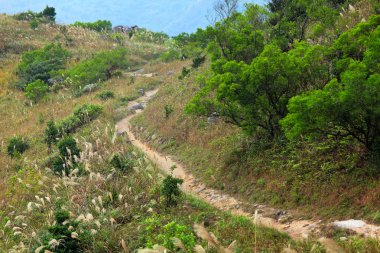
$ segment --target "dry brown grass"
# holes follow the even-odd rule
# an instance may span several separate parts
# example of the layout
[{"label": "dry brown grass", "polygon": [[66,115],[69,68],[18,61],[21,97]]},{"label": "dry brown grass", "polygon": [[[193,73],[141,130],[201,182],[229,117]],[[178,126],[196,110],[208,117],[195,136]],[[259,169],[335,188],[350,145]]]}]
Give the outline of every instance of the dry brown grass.
[{"label": "dry brown grass", "polygon": [[[21,53],[27,50],[39,48],[53,42],[59,42],[69,51],[70,55],[69,65],[73,65],[80,61],[89,57],[94,53],[115,48],[117,44],[105,35],[78,27],[66,27],[65,32],[60,25],[41,25],[35,31],[30,28],[28,22],[18,21],[9,16],[0,15],[0,145],[0,178],[8,178],[13,172],[16,165],[23,167],[33,167],[36,162],[48,155],[46,145],[42,143],[42,135],[48,120],[53,119],[57,121],[71,114],[74,108],[85,103],[104,104],[106,113],[114,114],[111,102],[103,102],[95,98],[96,93],[86,94],[78,98],[73,98],[71,91],[65,89],[55,93],[49,93],[46,100],[31,106],[25,99],[23,93],[13,88],[13,84],[17,81],[16,69],[21,57]],[[115,78],[105,83],[102,89],[113,90],[117,98],[134,94],[138,88],[153,80],[147,79],[139,79],[134,83],[130,83],[127,73],[123,78]],[[128,42],[125,47],[130,51],[129,60],[132,64],[145,64],[149,59],[149,55],[156,54],[165,49],[161,46],[145,43]],[[6,152],[7,139],[15,135],[26,137],[32,146],[23,156],[22,160],[10,159]],[[67,38],[71,38],[72,42],[68,43]],[[5,197],[1,195],[0,202]]]}]

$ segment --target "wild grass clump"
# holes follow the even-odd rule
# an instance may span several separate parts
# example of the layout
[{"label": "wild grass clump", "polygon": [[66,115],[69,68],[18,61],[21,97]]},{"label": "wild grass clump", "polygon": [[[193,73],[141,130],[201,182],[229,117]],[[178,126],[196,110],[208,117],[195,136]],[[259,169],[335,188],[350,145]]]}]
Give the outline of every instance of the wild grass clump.
[{"label": "wild grass clump", "polygon": [[134,166],[136,166],[136,162],[134,157],[130,154],[129,153],[125,154],[115,154],[110,158],[109,162],[113,168],[117,169],[119,172],[124,173],[133,169]]},{"label": "wild grass clump", "polygon": [[83,252],[80,239],[79,236],[78,226],[80,223],[70,218],[70,213],[65,210],[61,209],[54,212],[55,223],[47,228],[47,231],[40,231],[38,241],[33,252],[46,252],[50,251],[60,253],[70,253]]},{"label": "wild grass clump", "polygon": [[81,150],[78,148],[76,140],[71,136],[69,135],[67,136],[66,136],[58,142],[57,146],[59,151],[59,156],[57,156],[53,159],[52,168],[55,173],[60,174],[65,173],[65,175],[69,175],[71,171],[78,163],[79,157],[80,159],[80,154]]},{"label": "wild grass clump", "polygon": [[106,100],[113,99],[115,96],[114,92],[109,90],[105,90],[107,91],[103,91],[97,94],[96,97],[104,101]]},{"label": "wild grass clump", "polygon": [[7,150],[8,155],[14,158],[21,155],[22,154],[29,148],[29,143],[22,137],[17,136],[11,138],[8,143]]},{"label": "wild grass clump", "polygon": [[172,105],[165,105],[164,110],[164,118],[167,119],[169,118],[172,113],[173,113],[174,109]]}]

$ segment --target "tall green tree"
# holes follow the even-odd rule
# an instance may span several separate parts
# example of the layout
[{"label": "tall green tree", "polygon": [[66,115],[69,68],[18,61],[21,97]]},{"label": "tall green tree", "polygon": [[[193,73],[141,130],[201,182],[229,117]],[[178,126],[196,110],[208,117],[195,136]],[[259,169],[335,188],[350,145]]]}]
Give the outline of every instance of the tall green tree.
[{"label": "tall green tree", "polygon": [[49,20],[53,22],[55,22],[56,12],[54,7],[45,6],[47,7],[41,12],[42,16]]},{"label": "tall green tree", "polygon": [[283,52],[277,45],[268,45],[258,57],[254,58],[249,65],[242,62],[220,60],[213,63],[212,68],[213,75],[206,81],[205,85],[186,107],[186,112],[204,115],[208,115],[215,111],[225,118],[227,122],[240,126],[251,135],[262,133],[271,140],[281,133],[279,122],[287,113],[287,105],[290,98],[304,91],[323,86],[328,79],[328,65],[324,67],[326,59],[324,48],[319,46],[309,46],[303,42],[289,52]]},{"label": "tall green tree", "polygon": [[[375,144],[380,143],[380,59],[379,55],[380,47],[380,16],[374,16],[368,22],[360,24],[355,28],[345,33],[338,39],[333,48],[338,58],[336,65],[338,76],[330,81],[323,89],[315,90],[292,98],[289,104],[289,114],[281,123],[287,136],[291,139],[297,138],[301,135],[316,136],[314,135],[333,136],[339,138],[350,137],[355,139],[364,145],[368,150],[372,150]],[[347,41],[353,41],[350,44],[346,44]]]},{"label": "tall green tree", "polygon": [[21,88],[25,88],[27,84],[31,83],[39,79],[40,80],[46,83],[51,76],[51,72],[62,69],[65,67],[68,55],[68,52],[59,44],[54,44],[54,43],[46,46],[41,49],[25,52],[22,56],[22,58],[17,70],[18,75],[21,80]]}]

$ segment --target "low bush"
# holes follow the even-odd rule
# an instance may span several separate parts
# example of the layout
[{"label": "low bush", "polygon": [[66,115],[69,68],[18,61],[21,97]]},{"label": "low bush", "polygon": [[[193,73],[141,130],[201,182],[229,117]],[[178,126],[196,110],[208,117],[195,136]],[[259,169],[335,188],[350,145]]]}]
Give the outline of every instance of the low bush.
[{"label": "low bush", "polygon": [[111,31],[112,29],[112,24],[110,21],[106,20],[97,20],[99,21],[91,22],[80,22],[78,21],[73,24],[73,26],[81,27],[99,32],[106,31]]},{"label": "low bush", "polygon": [[27,84],[29,84],[37,80],[40,80],[47,83],[51,76],[52,71],[56,71],[64,68],[66,64],[66,60],[68,56],[68,52],[64,49],[58,44],[49,44],[43,48],[23,53],[22,58],[17,70],[17,73],[20,78],[20,82],[16,86],[21,89],[25,89]]},{"label": "low bush", "polygon": [[12,158],[22,154],[23,153],[29,148],[29,144],[28,143],[24,138],[16,136],[11,138],[8,143],[7,150],[8,155],[12,157]]},{"label": "low bush", "polygon": [[182,179],[174,178],[173,176],[169,175],[163,180],[162,184],[161,191],[164,196],[166,200],[166,206],[168,207],[177,205],[177,201],[176,198],[180,196],[181,192],[179,186],[179,185],[183,183],[183,181]]},{"label": "low bush", "polygon": [[46,96],[47,93],[49,88],[47,84],[44,82],[40,80],[37,80],[27,85],[25,93],[26,98],[34,102],[38,102],[39,101]]},{"label": "low bush", "polygon": [[39,21],[37,19],[33,19],[30,23],[30,27],[32,30],[36,30],[37,29],[39,25]]},{"label": "low bush", "polygon": [[71,86],[75,90],[81,90],[84,86],[104,81],[110,79],[115,71],[119,69],[123,69],[127,67],[126,55],[127,53],[125,49],[121,48],[110,51],[102,52],[97,54],[91,58],[82,62],[70,69],[56,74],[63,74],[66,78],[67,84]]},{"label": "low bush", "polygon": [[72,136],[69,135],[60,140],[57,145],[61,156],[67,158],[77,156],[78,158],[80,154],[80,150],[77,146],[77,144],[75,140]]},{"label": "low bush", "polygon": [[168,41],[169,37],[168,35],[162,32],[155,32],[144,29],[138,29],[134,31],[133,31],[131,35],[133,36],[133,39],[138,41],[151,43],[162,44],[163,44]]},{"label": "low bush", "polygon": [[47,128],[45,129],[44,136],[44,141],[47,145],[49,150],[51,149],[52,145],[56,143],[59,136],[59,132],[57,127],[54,122],[52,120],[47,123]]},{"label": "low bush", "polygon": [[[80,223],[71,219],[69,212],[65,210],[59,209],[54,213],[55,219],[55,223],[48,227],[47,231],[42,231],[39,235],[39,246],[35,246],[34,252],[49,252],[66,253],[83,252],[80,241],[78,233],[76,232]],[[51,243],[56,242],[58,243]]]},{"label": "low bush", "polygon": [[47,23],[50,22],[55,22],[55,18],[56,14],[55,9],[56,8],[47,6],[46,7],[43,11],[36,13],[38,12],[34,12],[30,11],[24,12],[14,15],[14,18],[18,20],[29,21],[34,21]]},{"label": "low bush", "polygon": [[131,155],[127,154],[121,155],[123,154],[115,154],[111,157],[110,162],[111,166],[123,173],[124,173],[130,170],[136,165],[135,161]]},{"label": "low bush", "polygon": [[60,174],[64,172],[67,176],[73,168],[77,165],[76,158],[76,157],[79,158],[81,150],[77,147],[77,143],[75,139],[71,136],[67,136],[62,139],[57,144],[59,152],[59,156],[57,156],[53,159],[52,164],[52,168],[55,173]]},{"label": "low bush", "polygon": [[201,56],[194,58],[192,61],[192,68],[197,68],[201,66],[205,61],[206,60],[206,56]]},{"label": "low bush", "polygon": [[178,78],[180,80],[182,80],[187,77],[190,73],[191,72],[189,68],[188,70],[185,66],[184,68],[183,66],[181,74]]},{"label": "low bush", "polygon": [[85,104],[75,109],[72,115],[62,120],[57,124],[57,128],[59,129],[59,135],[61,136],[66,134],[73,133],[77,129],[83,125],[97,118],[101,113],[103,109],[103,107],[99,105],[87,104]]},{"label": "low bush", "polygon": [[160,245],[176,253],[177,247],[174,242],[173,237],[178,239],[183,243],[182,249],[186,252],[192,252],[196,242],[196,237],[193,232],[191,228],[185,225],[180,224],[174,221],[172,221],[165,225],[157,218],[153,216],[144,220],[142,224],[145,228],[145,235],[146,247],[151,248],[155,245]]},{"label": "low bush", "polygon": [[105,101],[106,100],[111,99],[115,97],[114,93],[111,91],[107,90],[102,92],[101,92],[96,95],[96,97],[100,99]]},{"label": "low bush", "polygon": [[161,60],[162,61],[167,63],[175,60],[179,60],[181,58],[181,54],[178,50],[174,49],[171,49],[167,51],[162,54],[160,58]]}]

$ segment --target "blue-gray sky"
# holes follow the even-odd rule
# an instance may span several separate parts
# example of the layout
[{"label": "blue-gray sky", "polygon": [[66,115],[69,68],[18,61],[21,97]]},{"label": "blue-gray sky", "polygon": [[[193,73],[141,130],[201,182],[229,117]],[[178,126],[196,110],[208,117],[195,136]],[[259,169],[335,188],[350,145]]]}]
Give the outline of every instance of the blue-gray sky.
[{"label": "blue-gray sky", "polygon": [[[91,22],[100,19],[106,19],[111,21],[115,25],[138,25],[154,31],[162,31],[171,35],[175,35],[181,32],[194,32],[198,27],[203,28],[207,26],[208,22],[206,18],[207,11],[211,10],[214,0],[0,0],[0,13],[5,13],[12,14],[27,10],[40,11],[47,5],[55,7],[57,12],[57,22],[69,24],[76,21]],[[254,2],[258,4],[263,4],[265,0],[247,0],[244,2]]]}]

